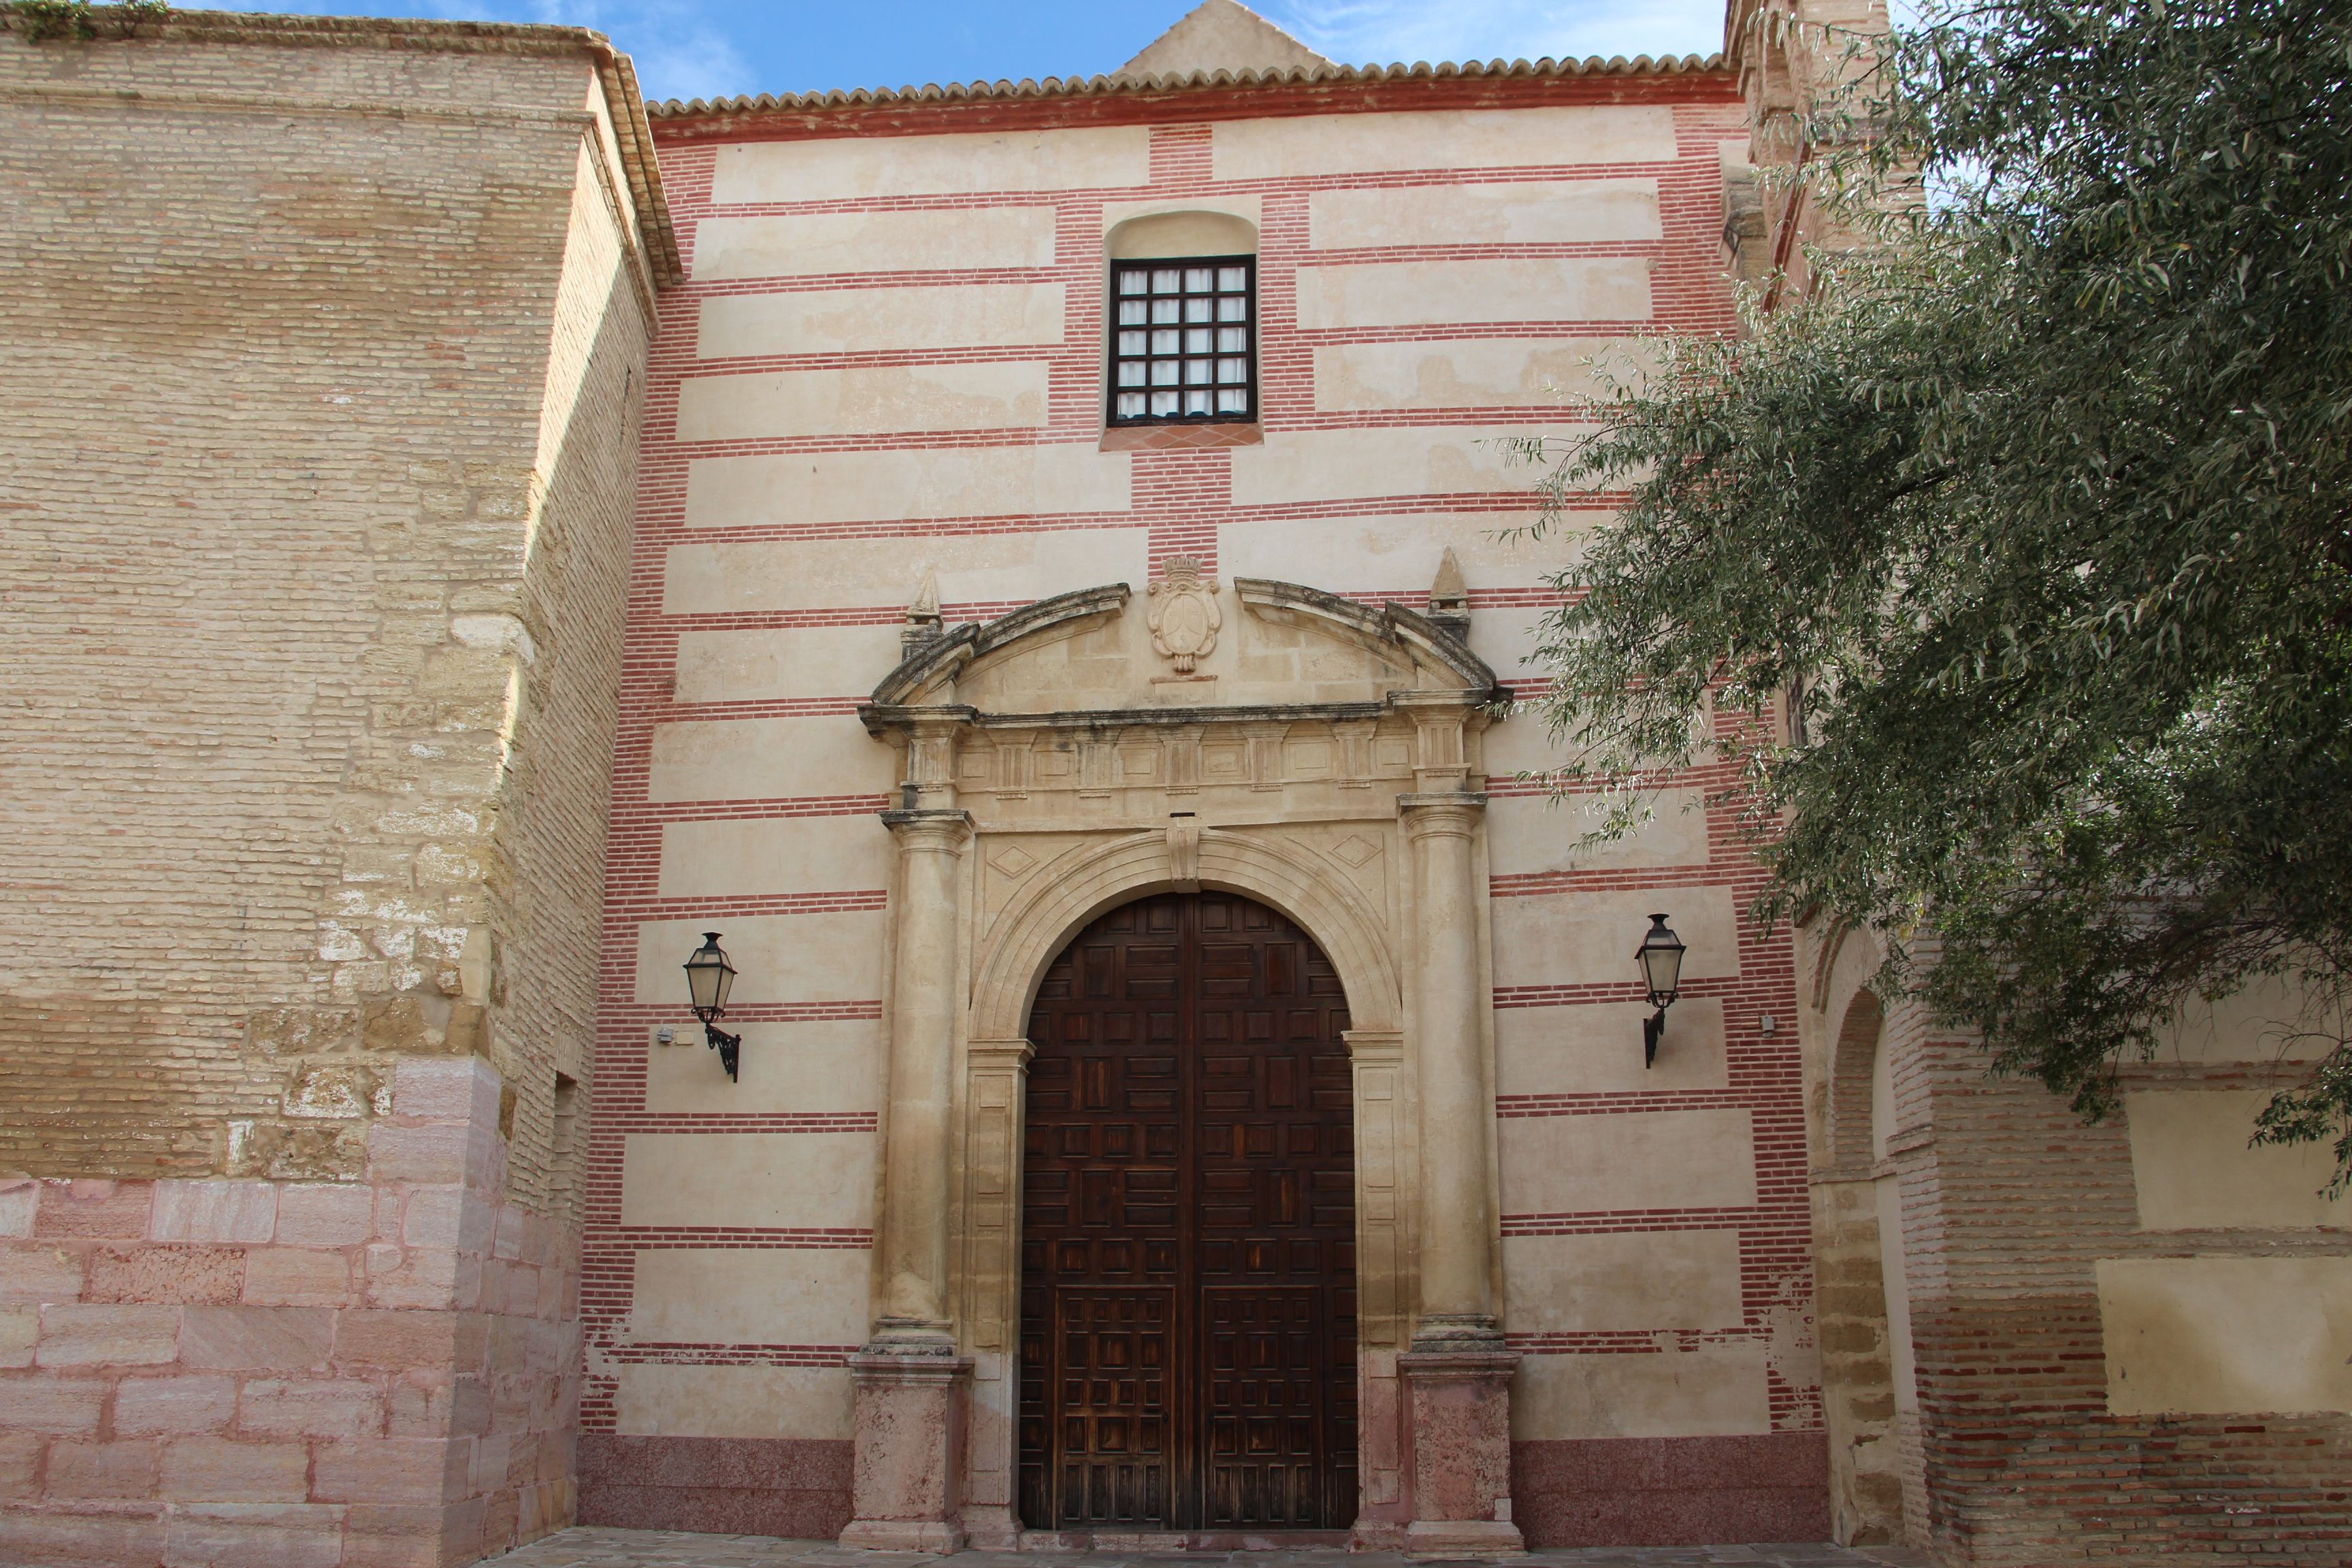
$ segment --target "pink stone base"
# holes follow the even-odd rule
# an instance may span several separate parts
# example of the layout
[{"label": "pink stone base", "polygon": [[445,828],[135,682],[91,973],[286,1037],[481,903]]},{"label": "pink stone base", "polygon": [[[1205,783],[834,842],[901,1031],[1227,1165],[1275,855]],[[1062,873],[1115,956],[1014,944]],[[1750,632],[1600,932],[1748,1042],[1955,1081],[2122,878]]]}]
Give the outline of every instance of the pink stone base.
[{"label": "pink stone base", "polygon": [[1514,1517],[1534,1548],[1694,1545],[1726,1542],[1819,1542],[1830,1539],[1828,1448],[1825,1435],[1817,1430],[1746,1436],[1526,1441],[1513,1444]]},{"label": "pink stone base", "polygon": [[572,1422],[578,1379],[577,1233],[507,1201],[500,1079],[475,1057],[403,1057],[388,1063],[392,1102],[347,1130],[366,1150],[362,1180],[0,1178],[0,1563],[235,1564],[238,1568],[449,1568],[510,1549],[573,1521]]},{"label": "pink stone base", "polygon": [[945,1555],[961,1551],[965,1536],[961,1525],[950,1521],[899,1521],[860,1520],[852,1522],[839,1536],[841,1545],[879,1551],[917,1552]]},{"label": "pink stone base", "polygon": [[579,1438],[580,1521],[583,1524],[631,1529],[817,1539],[835,1538],[851,1521],[851,1444],[843,1440],[725,1438],[585,1433]]},{"label": "pink stone base", "polygon": [[883,1550],[946,1553],[961,1550],[965,1538],[959,1516],[965,1392],[972,1363],[949,1356],[865,1352],[848,1358],[854,1384],[852,1490],[856,1517],[839,1537],[844,1545]]},{"label": "pink stone base", "polygon": [[1402,1551],[1416,1559],[1450,1559],[1507,1557],[1525,1554],[1526,1545],[1517,1526],[1507,1521],[1416,1521],[1405,1527]]},{"label": "pink stone base", "polygon": [[1002,1506],[967,1506],[961,1515],[966,1549],[991,1552],[1013,1552],[1021,1550],[1025,1532],[1024,1524],[1013,1510]]},{"label": "pink stone base", "polygon": [[1525,1550],[1520,1531],[1512,1521],[1509,1388],[1520,1358],[1502,1351],[1446,1351],[1409,1352],[1397,1359],[1406,1390],[1412,1429],[1412,1518],[1405,1531],[1407,1552],[1416,1556],[1484,1556],[1515,1554]]}]

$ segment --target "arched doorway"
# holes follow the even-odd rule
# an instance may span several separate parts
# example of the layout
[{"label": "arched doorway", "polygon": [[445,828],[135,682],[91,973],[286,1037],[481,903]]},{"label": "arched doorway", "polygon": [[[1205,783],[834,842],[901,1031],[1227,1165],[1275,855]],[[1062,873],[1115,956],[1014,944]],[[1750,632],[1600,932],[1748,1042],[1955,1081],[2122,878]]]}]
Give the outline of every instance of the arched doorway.
[{"label": "arched doorway", "polygon": [[1277,912],[1235,894],[1159,894],[1111,910],[1076,936],[1049,968],[1031,1013],[1023,1197],[1019,1450],[1021,1513],[1031,1529],[1339,1529],[1357,1514],[1357,1321],[1352,1120],[1346,1000],[1333,968],[1312,940]]}]

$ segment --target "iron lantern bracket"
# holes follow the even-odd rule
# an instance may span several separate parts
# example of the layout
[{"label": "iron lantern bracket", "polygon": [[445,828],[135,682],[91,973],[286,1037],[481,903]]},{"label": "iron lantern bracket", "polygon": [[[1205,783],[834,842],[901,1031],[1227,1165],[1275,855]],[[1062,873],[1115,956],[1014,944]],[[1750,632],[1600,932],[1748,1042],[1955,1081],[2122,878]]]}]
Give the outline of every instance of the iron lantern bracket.
[{"label": "iron lantern bracket", "polygon": [[741,1037],[720,1030],[714,1022],[719,1013],[715,1010],[708,1016],[698,1013],[705,1028],[707,1046],[719,1051],[721,1064],[731,1082],[738,1079],[739,1058]]},{"label": "iron lantern bracket", "polygon": [[1666,1006],[1671,1005],[1671,997],[1666,1002],[1659,1004],[1654,1015],[1643,1022],[1645,1058],[1645,1068],[1654,1067],[1659,1043],[1665,1028]]}]

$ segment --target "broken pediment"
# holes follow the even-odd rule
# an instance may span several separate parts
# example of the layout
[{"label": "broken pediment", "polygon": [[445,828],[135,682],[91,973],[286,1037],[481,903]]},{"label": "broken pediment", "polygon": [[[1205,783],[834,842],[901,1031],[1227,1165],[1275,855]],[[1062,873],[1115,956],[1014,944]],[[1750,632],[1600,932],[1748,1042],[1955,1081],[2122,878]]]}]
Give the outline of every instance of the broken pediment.
[{"label": "broken pediment", "polygon": [[1420,613],[1392,605],[1364,605],[1296,584],[1248,578],[1221,583],[1178,557],[1140,605],[1127,584],[1111,584],[1042,600],[995,620],[909,638],[907,658],[877,687],[867,722],[874,728],[886,710],[957,709],[985,723],[990,717],[1136,715],[1176,711],[1279,710],[1361,715],[1391,707],[1404,693],[1446,694],[1475,704],[1498,694],[1494,673],[1453,631]]}]

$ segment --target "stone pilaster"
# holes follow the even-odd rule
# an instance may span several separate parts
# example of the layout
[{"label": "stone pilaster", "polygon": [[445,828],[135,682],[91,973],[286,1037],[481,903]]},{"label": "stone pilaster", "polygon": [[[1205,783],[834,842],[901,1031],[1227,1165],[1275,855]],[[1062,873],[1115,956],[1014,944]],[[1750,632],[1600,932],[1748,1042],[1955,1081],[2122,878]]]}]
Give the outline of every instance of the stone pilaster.
[{"label": "stone pilaster", "polygon": [[1404,1548],[1415,1556],[1451,1557],[1510,1554],[1525,1550],[1520,1532],[1510,1518],[1509,1385],[1519,1358],[1504,1350],[1494,1295],[1496,1210],[1493,1186],[1493,1110],[1481,1025],[1486,1005],[1479,959],[1475,836],[1486,801],[1483,794],[1446,791],[1402,795],[1398,802],[1412,855],[1415,898],[1412,1017],[1421,1112],[1420,1302],[1412,1351],[1397,1358],[1408,1405],[1413,1494]]},{"label": "stone pilaster", "polygon": [[1416,1349],[1500,1348],[1493,1289],[1492,1104],[1486,1076],[1473,837],[1486,805],[1483,794],[1449,792],[1399,795],[1404,830],[1412,847],[1416,902],[1412,952],[1414,1041],[1421,1103],[1422,1226]]},{"label": "stone pilaster", "polygon": [[960,1479],[971,1361],[957,1357],[948,1301],[951,1127],[955,1044],[958,883],[961,858],[972,835],[969,815],[956,809],[911,809],[882,814],[898,844],[898,908],[889,1013],[890,1037],[882,1206],[877,1238],[883,1288],[871,1341],[849,1363],[854,1384],[853,1521],[841,1536],[844,1544],[883,1550],[948,1552],[961,1549]]},{"label": "stone pilaster", "polygon": [[1017,1436],[1019,1262],[1015,1243],[1026,1064],[1034,1048],[1025,1037],[967,1040],[963,1097],[965,1168],[961,1217],[955,1240],[963,1259],[955,1314],[974,1368],[962,1415],[964,1453],[960,1514],[968,1546],[979,1550],[1013,1550],[1023,1528],[1014,1508]]},{"label": "stone pilaster", "polygon": [[961,854],[971,836],[971,818],[961,810],[917,809],[882,814],[898,843],[898,896],[891,998],[884,1193],[877,1238],[884,1285],[872,1351],[950,1354],[953,1340],[946,1310],[950,1170],[956,1005],[957,882]]}]

